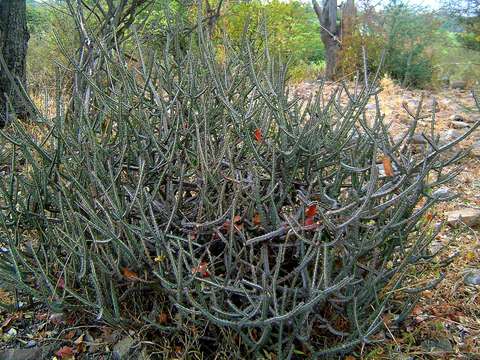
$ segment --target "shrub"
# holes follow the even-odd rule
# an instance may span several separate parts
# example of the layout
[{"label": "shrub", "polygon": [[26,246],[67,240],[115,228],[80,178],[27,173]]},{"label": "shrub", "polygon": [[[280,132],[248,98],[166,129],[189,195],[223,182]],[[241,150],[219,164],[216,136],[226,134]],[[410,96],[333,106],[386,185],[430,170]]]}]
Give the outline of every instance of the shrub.
[{"label": "shrub", "polygon": [[[364,66],[364,48],[367,59],[370,72],[380,70],[400,82],[403,86],[428,87],[432,79],[434,68],[432,63],[433,53],[432,43],[439,37],[437,31],[441,24],[434,15],[418,7],[410,5],[403,1],[391,1],[382,11],[365,8],[357,20],[357,28],[351,36],[344,39],[340,67],[345,75],[354,74]],[[385,53],[383,64],[379,63],[383,52]]]},{"label": "shrub", "polygon": [[[284,359],[299,351],[315,356],[327,356],[349,351],[357,345],[376,341],[386,313],[396,314],[395,322],[402,322],[423,289],[435,286],[435,281],[421,288],[413,286],[409,274],[433,259],[427,247],[438,231],[421,218],[435,203],[445,200],[431,191],[454,175],[443,168],[461,158],[444,159],[439,156],[459,141],[441,146],[432,134],[423,156],[414,156],[409,146],[415,133],[416,120],[402,139],[393,142],[380,114],[369,120],[365,117],[366,102],[378,92],[375,80],[363,89],[340,88],[327,100],[320,95],[303,103],[288,95],[284,69],[264,52],[256,53],[246,42],[239,51],[226,43],[224,62],[219,65],[212,45],[199,27],[196,46],[185,53],[176,47],[178,32],[171,32],[162,56],[137,53],[138,64],[128,64],[119,48],[108,52],[95,41],[90,49],[99,61],[88,63],[93,69],[71,64],[80,85],[73,98],[63,99],[59,90],[56,117],[47,120],[39,114],[35,128],[15,121],[9,130],[0,132],[6,142],[3,149],[5,173],[0,189],[2,245],[9,251],[0,253],[0,279],[2,286],[25,293],[59,311],[83,311],[96,316],[98,321],[138,328],[147,326],[166,334],[182,334],[191,323],[204,329],[210,352],[226,343],[233,349],[246,349],[252,358],[267,350]],[[155,322],[160,312],[169,312],[169,324]]]}]

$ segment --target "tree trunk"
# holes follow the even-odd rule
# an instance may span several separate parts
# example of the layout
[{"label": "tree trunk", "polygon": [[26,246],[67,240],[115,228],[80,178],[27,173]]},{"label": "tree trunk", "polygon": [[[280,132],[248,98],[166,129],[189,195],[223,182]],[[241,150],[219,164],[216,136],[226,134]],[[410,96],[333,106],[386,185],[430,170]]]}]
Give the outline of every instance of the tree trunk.
[{"label": "tree trunk", "polygon": [[[12,82],[12,76],[17,85],[26,86],[26,61],[27,47],[29,36],[26,19],[26,0],[0,0],[0,54],[4,56],[0,61],[0,126],[4,126],[12,116],[13,111],[19,118],[26,118],[28,113],[25,101],[22,96],[17,92],[16,88]],[[7,67],[9,74],[6,72],[5,66]]]},{"label": "tree trunk", "polygon": [[312,4],[319,20],[321,28],[321,39],[324,44],[326,53],[326,73],[325,75],[328,80],[334,80],[336,76],[337,71],[338,53],[340,49],[340,36],[341,28],[337,23],[337,0],[323,0],[323,5],[321,8],[316,0],[312,0]]}]

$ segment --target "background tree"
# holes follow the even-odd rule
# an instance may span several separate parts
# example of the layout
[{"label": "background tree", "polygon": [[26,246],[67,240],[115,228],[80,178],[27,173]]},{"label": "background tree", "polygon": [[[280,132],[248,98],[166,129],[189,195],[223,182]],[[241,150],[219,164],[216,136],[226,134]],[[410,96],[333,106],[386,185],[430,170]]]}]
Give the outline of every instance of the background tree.
[{"label": "background tree", "polygon": [[312,4],[321,26],[321,39],[325,46],[326,68],[325,75],[327,79],[332,80],[335,78],[337,69],[338,55],[340,47],[340,40],[341,26],[337,22],[337,0],[324,0],[321,8],[317,1],[318,0],[312,0]]},{"label": "background tree", "polygon": [[311,1],[321,27],[321,38],[325,48],[325,52],[326,68],[325,75],[327,79],[332,80],[336,78],[338,71],[339,53],[342,47],[342,43],[343,39],[351,37],[355,27],[356,9],[354,0],[348,0],[343,3],[340,10],[336,0],[324,0],[322,8],[316,0]]},{"label": "background tree", "polygon": [[[0,0],[0,53],[2,56],[0,58],[0,125],[3,127],[8,120],[12,111],[15,111],[16,115],[22,118],[26,117],[28,113],[22,97],[17,91],[14,85],[13,78],[17,83],[17,85],[26,86],[26,58],[29,35],[27,27],[26,10],[26,4],[25,0]],[[9,105],[13,105],[13,110]]]},{"label": "background tree", "polygon": [[443,5],[445,13],[456,18],[457,22],[463,29],[463,31],[457,33],[457,37],[462,44],[464,46],[469,49],[480,51],[480,0],[462,0],[460,1],[444,0]]}]

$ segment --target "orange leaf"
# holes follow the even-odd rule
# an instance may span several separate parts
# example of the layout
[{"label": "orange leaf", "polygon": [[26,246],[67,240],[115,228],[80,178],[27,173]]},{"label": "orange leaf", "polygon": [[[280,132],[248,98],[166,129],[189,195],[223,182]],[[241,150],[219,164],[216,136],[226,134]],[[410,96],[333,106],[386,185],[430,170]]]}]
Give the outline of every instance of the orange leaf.
[{"label": "orange leaf", "polygon": [[198,273],[203,277],[207,277],[210,275],[208,271],[208,263],[204,261],[202,261],[198,266],[193,268],[192,270],[192,274],[194,275],[197,273]]},{"label": "orange leaf", "polygon": [[164,325],[168,323],[168,318],[169,320],[168,314],[165,312],[161,312],[158,319],[159,324]]},{"label": "orange leaf", "polygon": [[261,218],[259,213],[255,213],[254,217],[253,218],[253,223],[255,226],[259,226],[261,223]]},{"label": "orange leaf", "polygon": [[65,346],[61,348],[54,354],[57,356],[62,359],[69,359],[73,358],[73,348],[68,346]]},{"label": "orange leaf", "polygon": [[137,280],[138,278],[138,274],[130,270],[126,267],[125,266],[122,270],[123,276],[129,280]]},{"label": "orange leaf", "polygon": [[389,157],[388,156],[384,156],[382,160],[384,169],[386,176],[390,176],[388,177],[394,176],[394,173],[391,161]]},{"label": "orange leaf", "polygon": [[255,139],[257,142],[261,142],[263,139],[262,133],[261,129],[257,128],[256,130],[255,128],[254,135]]},{"label": "orange leaf", "polygon": [[317,213],[317,206],[316,204],[312,204],[308,206],[305,212],[305,215],[308,217],[314,217]]},{"label": "orange leaf", "polygon": [[69,340],[70,340],[75,336],[76,332],[77,331],[73,330],[65,334],[64,339]]}]

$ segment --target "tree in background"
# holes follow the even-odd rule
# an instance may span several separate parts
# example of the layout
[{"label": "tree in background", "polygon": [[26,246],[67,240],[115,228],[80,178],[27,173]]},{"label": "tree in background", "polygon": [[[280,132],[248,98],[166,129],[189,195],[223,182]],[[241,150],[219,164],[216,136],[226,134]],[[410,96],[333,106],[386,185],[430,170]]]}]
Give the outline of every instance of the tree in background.
[{"label": "tree in background", "polygon": [[459,0],[461,1],[444,0],[443,3],[445,12],[451,16],[452,15],[456,17],[458,24],[462,27],[464,31],[458,33],[457,36],[459,40],[466,48],[478,51],[480,51],[480,0]]},{"label": "tree in background", "polygon": [[319,21],[321,28],[321,38],[325,47],[326,63],[326,70],[325,75],[327,79],[331,80],[335,79],[337,71],[338,53],[340,49],[340,39],[341,27],[337,22],[337,0],[324,0],[321,8],[317,1],[318,0],[312,0],[312,4]]},{"label": "tree in background", "polygon": [[348,0],[343,4],[340,13],[338,10],[337,0],[324,0],[322,8],[316,0],[311,1],[321,27],[321,38],[325,47],[326,67],[325,75],[328,80],[333,80],[337,77],[339,57],[339,53],[342,47],[342,39],[350,37],[354,29],[354,25],[356,14],[356,10],[354,0]]},{"label": "tree in background", "polygon": [[[277,1],[263,2],[255,1],[230,3],[223,10],[221,19],[217,26],[215,39],[217,43],[222,43],[222,38],[225,34],[234,44],[241,46],[243,39],[247,37],[252,40],[255,47],[262,48],[266,40],[268,43],[268,48],[271,54],[280,59],[284,63],[288,62],[290,66],[289,78],[294,81],[317,77],[324,68],[324,47],[319,36],[320,27],[317,19],[310,5],[298,1],[284,2]],[[222,52],[221,45],[218,52]]]},{"label": "tree in background", "polygon": [[4,126],[8,121],[14,111],[18,117],[25,118],[28,114],[25,104],[15,85],[26,86],[26,59],[29,34],[27,27],[26,10],[26,4],[25,0],[0,0],[0,55],[0,95],[0,126]]}]

